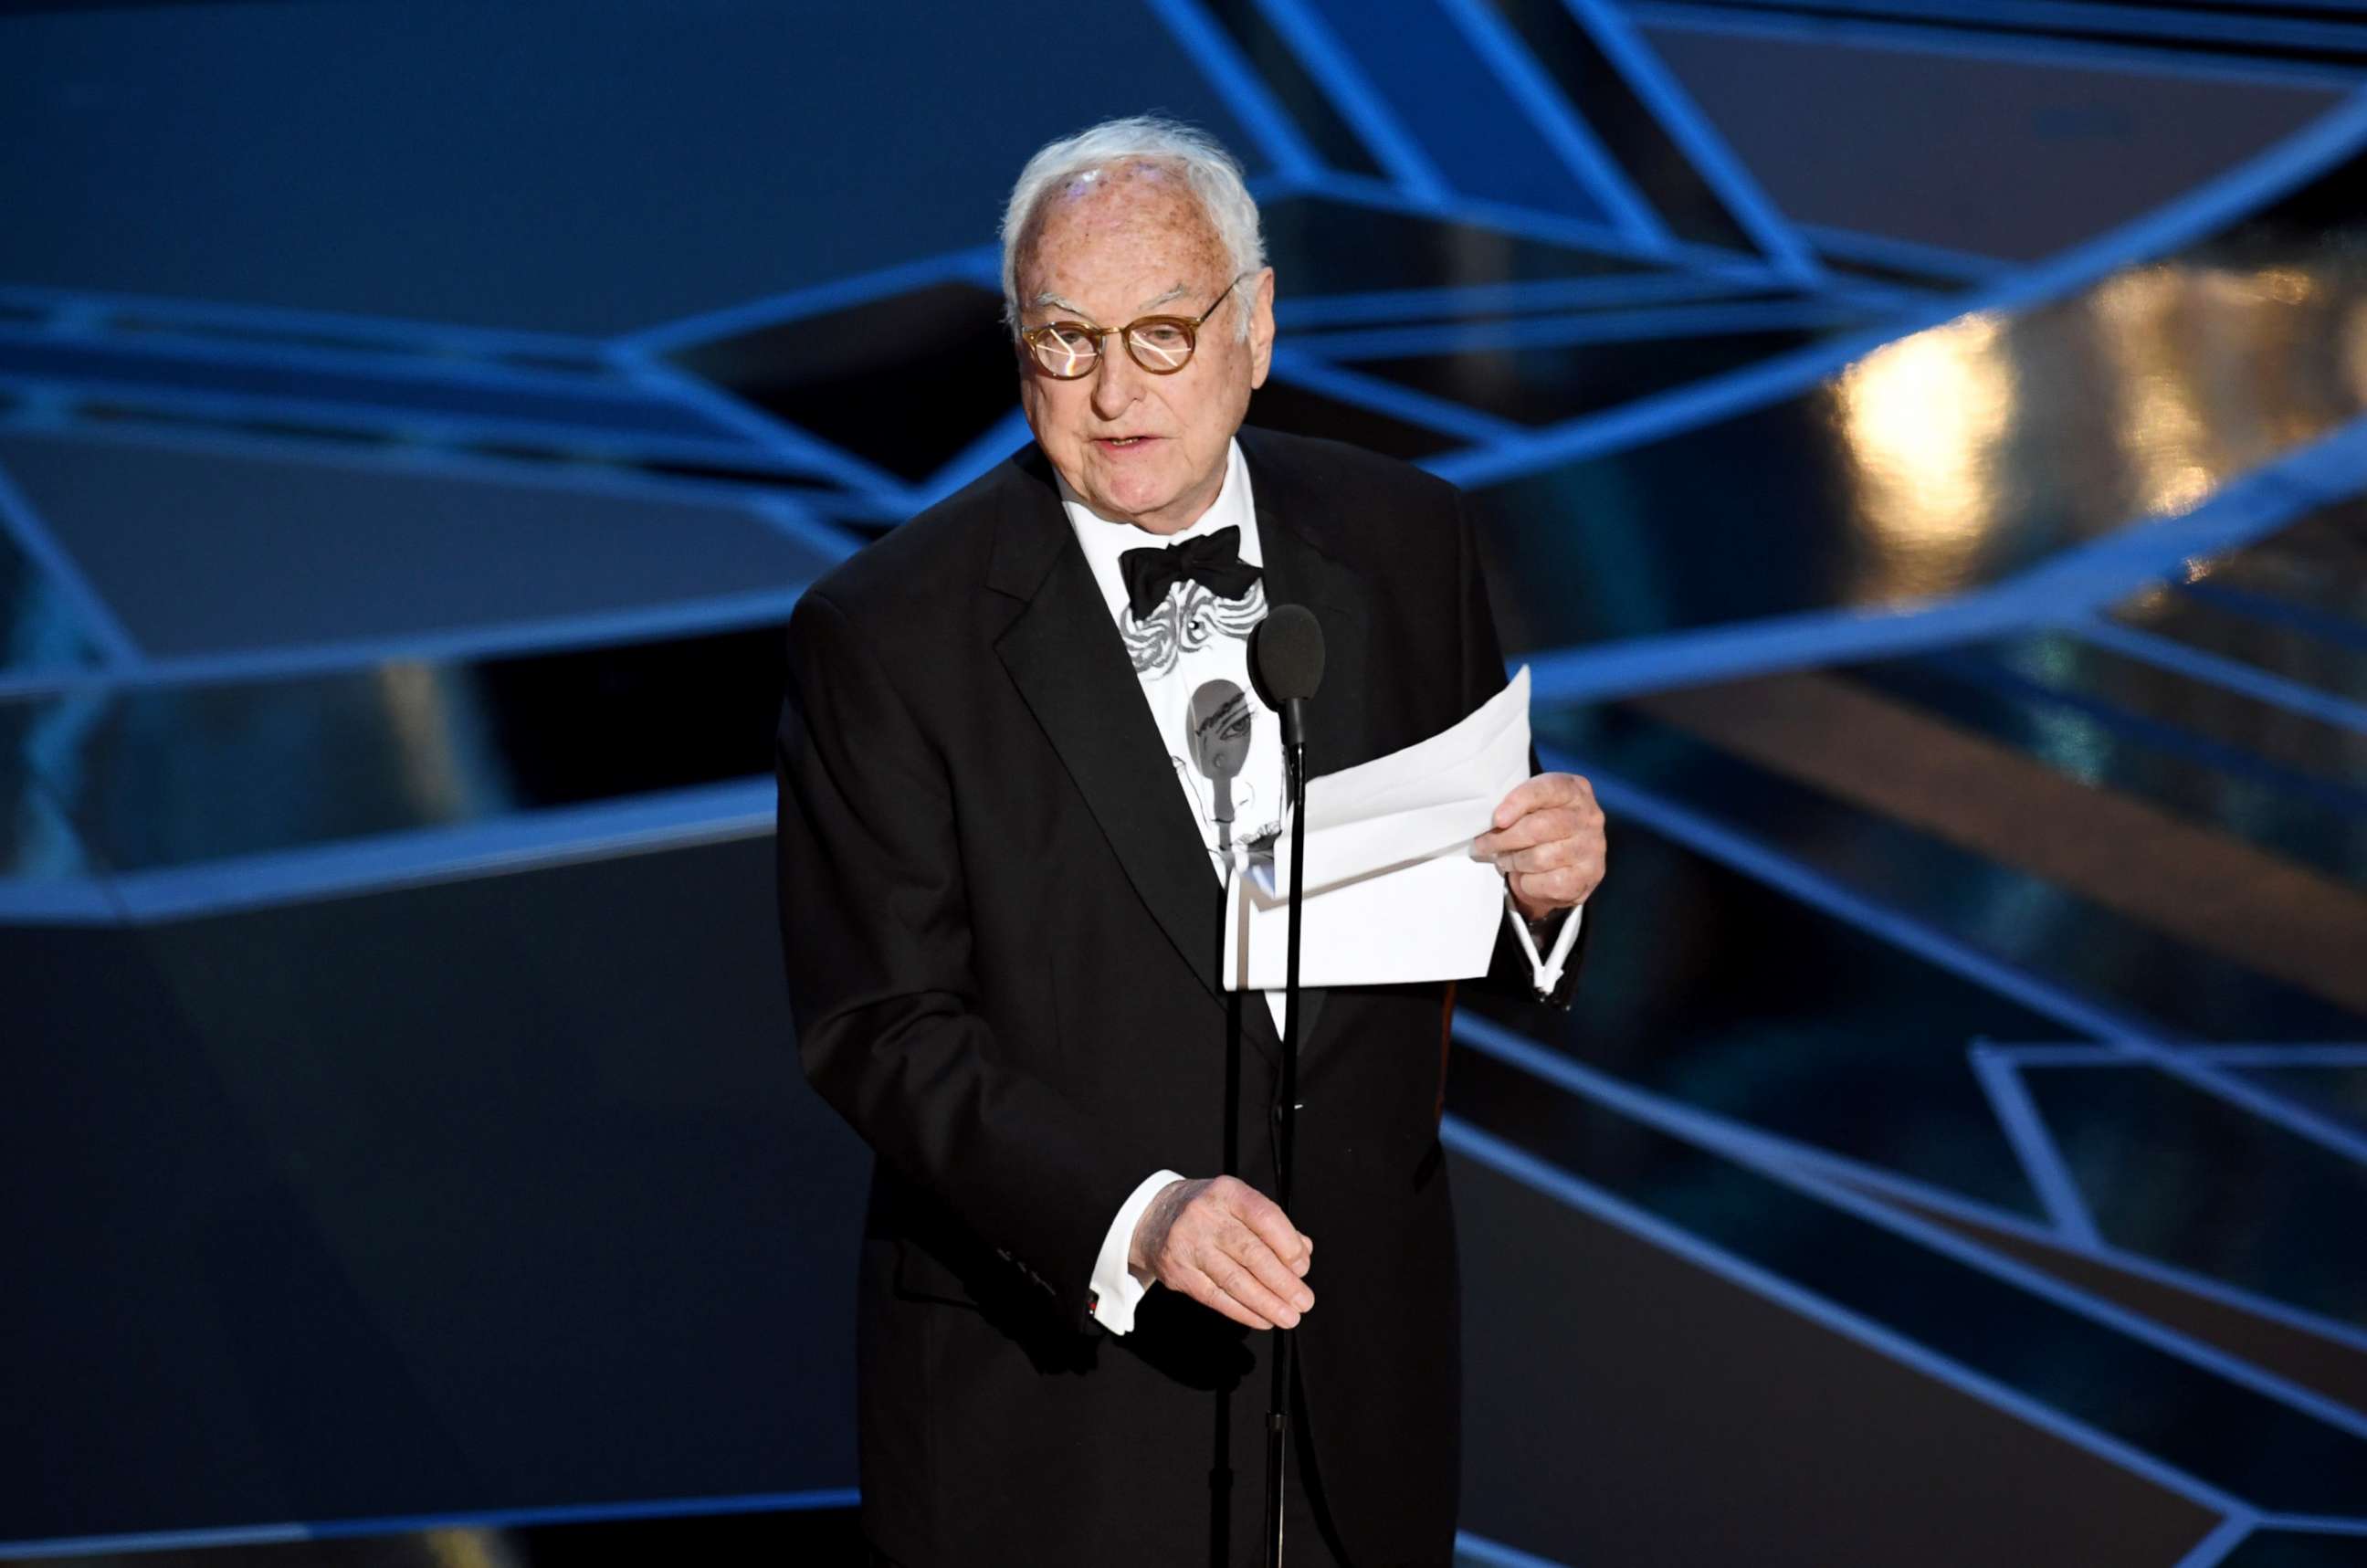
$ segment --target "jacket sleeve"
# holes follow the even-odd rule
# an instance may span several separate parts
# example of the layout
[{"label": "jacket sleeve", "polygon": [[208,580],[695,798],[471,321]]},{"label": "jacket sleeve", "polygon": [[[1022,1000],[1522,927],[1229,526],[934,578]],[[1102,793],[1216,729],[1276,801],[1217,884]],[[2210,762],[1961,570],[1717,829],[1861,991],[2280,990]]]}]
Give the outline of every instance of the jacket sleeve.
[{"label": "jacket sleeve", "polygon": [[785,962],[801,1063],[809,1081],[869,1144],[876,1157],[1032,1286],[1053,1315],[1086,1332],[1089,1278],[1109,1221],[1143,1175],[1141,1157],[1113,1149],[1093,1119],[1043,1081],[1014,1068],[980,1012],[949,766],[840,608],[810,591],[791,617],[787,691],[777,738],[777,872]]},{"label": "jacket sleeve", "polygon": [[[1455,492],[1456,571],[1464,710],[1474,711],[1508,684],[1506,669],[1465,498]],[[1553,992],[1540,998],[1535,987],[1535,971],[1509,925],[1501,926],[1488,973],[1480,983],[1491,991],[1528,1000],[1541,1000],[1563,1010],[1569,1008],[1596,918],[1590,900],[1573,948]],[[1541,951],[1549,949],[1564,923],[1578,912],[1563,912],[1547,924],[1536,941]],[[1531,774],[1541,770],[1533,743],[1530,759]]]}]

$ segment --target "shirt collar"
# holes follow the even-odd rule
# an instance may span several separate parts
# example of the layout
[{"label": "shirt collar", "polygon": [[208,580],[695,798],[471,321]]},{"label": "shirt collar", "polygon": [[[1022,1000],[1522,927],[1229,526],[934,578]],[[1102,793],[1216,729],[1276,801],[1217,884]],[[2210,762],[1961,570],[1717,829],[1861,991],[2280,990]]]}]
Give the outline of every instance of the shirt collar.
[{"label": "shirt collar", "polygon": [[1173,534],[1157,535],[1126,521],[1104,518],[1093,511],[1055,472],[1060,501],[1114,618],[1125,614],[1128,602],[1118,558],[1127,550],[1173,545],[1232,526],[1241,528],[1240,557],[1250,564],[1263,564],[1247,467],[1238,440],[1229,441],[1225,477],[1218,494],[1207,510],[1189,527]]}]

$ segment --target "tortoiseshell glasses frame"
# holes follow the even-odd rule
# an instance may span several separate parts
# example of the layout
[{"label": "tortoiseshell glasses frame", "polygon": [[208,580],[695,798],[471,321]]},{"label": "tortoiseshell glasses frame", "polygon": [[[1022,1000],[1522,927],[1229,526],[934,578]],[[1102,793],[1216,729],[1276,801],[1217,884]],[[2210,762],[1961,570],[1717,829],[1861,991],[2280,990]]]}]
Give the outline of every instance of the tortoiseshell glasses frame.
[{"label": "tortoiseshell glasses frame", "polygon": [[1091,373],[1100,361],[1102,339],[1120,335],[1133,361],[1149,372],[1163,375],[1178,372],[1189,363],[1196,346],[1196,332],[1218,311],[1242,281],[1254,275],[1254,269],[1237,276],[1198,318],[1149,314],[1121,327],[1097,327],[1064,319],[1025,330],[1019,335],[1040,370],[1056,380],[1078,380]]}]

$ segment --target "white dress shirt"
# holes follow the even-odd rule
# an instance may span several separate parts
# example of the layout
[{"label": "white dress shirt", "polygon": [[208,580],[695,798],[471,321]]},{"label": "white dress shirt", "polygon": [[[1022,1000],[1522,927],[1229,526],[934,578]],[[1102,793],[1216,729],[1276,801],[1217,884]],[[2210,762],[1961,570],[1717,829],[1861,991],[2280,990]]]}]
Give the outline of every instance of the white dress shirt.
[{"label": "white dress shirt", "polygon": [[[1063,481],[1059,487],[1064,508],[1127,647],[1175,776],[1208,849],[1211,875],[1225,879],[1229,846],[1275,834],[1284,817],[1284,774],[1279,718],[1257,695],[1249,675],[1249,633],[1266,610],[1263,580],[1239,600],[1224,600],[1196,581],[1178,582],[1147,625],[1135,622],[1118,560],[1129,549],[1172,547],[1229,527],[1240,528],[1240,558],[1262,567],[1263,555],[1247,465],[1237,441],[1229,449],[1226,476],[1217,500],[1200,518],[1176,534],[1159,535],[1093,512]],[[1217,786],[1194,764],[1190,734],[1192,697],[1205,683],[1222,680],[1239,688],[1252,715],[1247,757],[1230,788],[1233,819],[1229,828],[1217,822]],[[1162,1169],[1145,1178],[1122,1205],[1105,1235],[1091,1279],[1096,1321],[1113,1335],[1131,1332],[1137,1305],[1148,1289],[1127,1267],[1132,1236],[1148,1204],[1179,1174]],[[1557,981],[1578,923],[1568,920],[1549,958],[1540,958],[1527,924],[1516,915],[1508,895],[1506,911],[1544,991]],[[1284,993],[1276,988],[1263,994],[1279,1032],[1283,1024]]]}]

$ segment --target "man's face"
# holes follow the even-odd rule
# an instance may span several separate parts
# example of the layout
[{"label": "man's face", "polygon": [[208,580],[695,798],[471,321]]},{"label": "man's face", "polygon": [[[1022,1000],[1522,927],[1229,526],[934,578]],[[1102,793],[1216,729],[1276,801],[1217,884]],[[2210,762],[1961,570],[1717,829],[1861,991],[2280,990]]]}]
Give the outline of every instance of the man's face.
[{"label": "man's face", "polygon": [[[1043,373],[1023,346],[1020,349],[1023,406],[1034,435],[1063,479],[1095,511],[1158,533],[1175,533],[1198,518],[1222,488],[1229,443],[1244,416],[1251,392],[1266,379],[1273,341],[1273,274],[1269,268],[1246,278],[1197,330],[1195,352],[1182,370],[1161,376],[1142,369],[1117,335],[1103,338],[1095,367],[1081,379],[1062,381]],[[1020,255],[1017,279],[1023,328],[1067,319],[1102,327],[1121,327],[1146,314],[1199,317],[1233,278],[1225,249],[1180,175],[1158,165],[1136,165],[1085,176],[1056,190],[1044,202]],[[1250,312],[1251,333],[1243,342],[1235,312]]]}]

